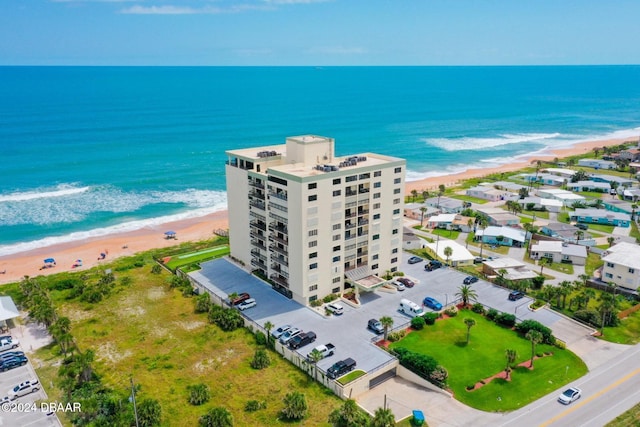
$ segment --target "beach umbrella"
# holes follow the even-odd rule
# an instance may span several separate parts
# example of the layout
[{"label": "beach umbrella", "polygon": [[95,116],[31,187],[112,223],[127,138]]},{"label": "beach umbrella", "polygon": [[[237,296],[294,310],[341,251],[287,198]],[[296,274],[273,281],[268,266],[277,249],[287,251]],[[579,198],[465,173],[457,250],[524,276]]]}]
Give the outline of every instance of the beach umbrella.
[{"label": "beach umbrella", "polygon": [[48,258],[44,260],[44,263],[55,263],[55,259],[51,258]]},{"label": "beach umbrella", "polygon": [[164,235],[171,236],[172,236],[176,234],[175,231],[168,231],[164,233],[166,234]]}]

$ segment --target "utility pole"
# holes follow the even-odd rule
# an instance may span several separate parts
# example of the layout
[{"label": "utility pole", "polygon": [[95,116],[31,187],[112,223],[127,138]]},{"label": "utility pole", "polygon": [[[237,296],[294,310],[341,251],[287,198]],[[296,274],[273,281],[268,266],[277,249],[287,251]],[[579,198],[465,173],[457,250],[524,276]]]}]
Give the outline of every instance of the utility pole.
[{"label": "utility pole", "polygon": [[134,408],[134,412],[136,424],[136,427],[139,427],[139,422],[137,412],[137,408],[135,396],[135,388],[134,384],[133,379],[134,378],[130,377],[131,387],[131,397],[133,404]]}]

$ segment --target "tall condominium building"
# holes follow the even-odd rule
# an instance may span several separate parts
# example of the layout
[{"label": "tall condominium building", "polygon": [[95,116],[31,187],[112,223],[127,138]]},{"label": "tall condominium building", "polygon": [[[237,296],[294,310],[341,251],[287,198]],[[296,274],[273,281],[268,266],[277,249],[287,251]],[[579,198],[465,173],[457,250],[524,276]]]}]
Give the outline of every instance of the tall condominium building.
[{"label": "tall condominium building", "polygon": [[228,198],[231,256],[248,266],[255,272],[269,279],[275,289],[298,302],[306,304],[332,293],[342,292],[345,288],[357,286],[359,281],[369,278],[369,284],[378,282],[371,279],[397,269],[401,256],[405,169],[405,159],[369,153],[340,157],[335,156],[334,139],[312,135],[288,137],[285,144],[227,151],[226,179]]}]

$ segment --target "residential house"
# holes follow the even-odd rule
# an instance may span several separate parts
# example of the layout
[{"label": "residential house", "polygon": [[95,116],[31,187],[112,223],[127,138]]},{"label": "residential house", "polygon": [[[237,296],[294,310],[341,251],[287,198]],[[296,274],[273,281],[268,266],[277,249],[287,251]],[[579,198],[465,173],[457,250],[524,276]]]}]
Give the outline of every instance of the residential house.
[{"label": "residential house", "polygon": [[564,206],[573,206],[577,203],[584,203],[586,199],[585,197],[566,190],[558,189],[540,189],[536,191],[536,195],[543,198],[548,198],[561,201]]},{"label": "residential house", "polygon": [[531,245],[530,250],[531,258],[537,260],[544,258],[550,259],[552,262],[559,263],[563,262],[578,265],[585,265],[587,257],[587,249],[585,246],[566,243],[561,241],[539,241],[536,243]]},{"label": "residential house", "polygon": [[530,267],[522,261],[513,259],[508,257],[501,257],[493,260],[484,261],[482,270],[485,275],[489,277],[503,276],[506,280],[515,281],[526,280],[533,279],[539,275],[528,268]]},{"label": "residential house", "polygon": [[540,227],[540,233],[550,237],[560,239],[565,242],[575,242],[579,235],[575,233],[580,232],[581,238],[578,243],[585,246],[595,246],[596,242],[592,235],[587,232],[584,232],[573,225],[565,223],[551,221],[547,224]]},{"label": "residential house", "polygon": [[490,226],[483,229],[477,229],[475,235],[475,241],[481,240],[484,244],[521,247],[525,246],[526,238],[526,231],[517,228],[504,226]]},{"label": "residential house", "polygon": [[598,224],[613,225],[619,227],[629,227],[631,219],[629,214],[618,212],[614,212],[603,209],[597,209],[593,208],[583,209],[579,208],[570,214],[570,219],[577,222],[584,223]]},{"label": "residential house", "polygon": [[435,208],[441,212],[438,213],[459,213],[466,208],[465,203],[461,200],[448,197],[433,197],[425,200],[425,203],[427,206]]},{"label": "residential house", "polygon": [[533,205],[533,210],[542,210],[556,213],[561,211],[563,205],[561,201],[553,199],[542,198],[540,197],[532,196],[517,200],[517,203],[521,205],[524,209],[528,209],[529,205]]},{"label": "residential house", "polygon": [[601,159],[596,159],[585,158],[577,160],[579,166],[589,167],[597,169],[616,169],[616,165],[615,162]]},{"label": "residential house", "polygon": [[572,191],[583,192],[591,192],[608,193],[611,188],[610,184],[606,182],[598,182],[589,180],[587,181],[580,181],[573,183],[569,182],[567,185],[567,189]]},{"label": "residential house", "polygon": [[618,157],[622,159],[627,160],[631,162],[639,162],[640,160],[640,150],[636,148],[632,149],[624,150],[618,153]]},{"label": "residential house", "polygon": [[534,182],[545,185],[554,186],[558,187],[563,185],[571,179],[569,178],[547,173],[537,174],[529,174],[525,176],[526,181]]},{"label": "residential house", "polygon": [[[470,232],[473,227],[474,218],[469,217],[458,214],[439,214],[441,215],[436,215],[429,218],[426,225],[429,228],[438,228],[450,230],[458,230],[464,232]],[[469,221],[471,221],[471,228],[469,225]]]},{"label": "residential house", "polygon": [[515,195],[509,191],[499,190],[492,187],[484,186],[476,186],[466,190],[466,195],[477,198],[490,201],[510,200]]},{"label": "residential house", "polygon": [[624,189],[622,195],[623,199],[627,201],[637,202],[640,198],[640,189]]},{"label": "residential house", "polygon": [[509,181],[498,181],[491,183],[481,183],[480,186],[491,186],[496,189],[501,190],[508,191],[514,193],[519,193],[520,190],[524,188],[525,189],[529,187],[523,185],[514,183]]},{"label": "residential house", "polygon": [[561,177],[565,178],[569,180],[571,179],[576,172],[575,170],[563,168],[546,168],[542,170],[544,172]]},{"label": "residential house", "polygon": [[[424,246],[430,254],[444,262],[449,262],[453,267],[472,266],[475,257],[462,245],[452,240],[443,240],[445,239],[432,243],[428,243]],[[452,248],[452,253],[448,260],[444,252],[447,247]]]},{"label": "residential house", "polygon": [[623,187],[631,187],[635,181],[634,180],[618,176],[602,174],[591,174],[588,179],[597,182],[603,182],[611,184],[611,183],[616,182]]},{"label": "residential house", "polygon": [[490,225],[501,226],[505,225],[510,226],[514,226],[520,224],[520,217],[512,214],[502,209],[498,208],[481,207],[476,210],[485,215],[488,219]]},{"label": "residential house", "polygon": [[632,214],[633,210],[634,210],[632,206],[634,204],[627,201],[616,199],[603,199],[603,204],[605,209],[611,211],[616,212],[620,212],[628,214]]},{"label": "residential house", "polygon": [[609,283],[613,283],[621,287],[632,290],[637,290],[640,286],[640,246],[634,243],[622,242],[607,249],[603,254],[602,280]]},{"label": "residential house", "polygon": [[[435,208],[424,204],[416,203],[410,203],[405,205],[404,210],[404,216],[408,218],[420,221],[425,220],[430,216],[431,216],[436,214],[440,212]],[[423,214],[422,208],[426,208]]]}]

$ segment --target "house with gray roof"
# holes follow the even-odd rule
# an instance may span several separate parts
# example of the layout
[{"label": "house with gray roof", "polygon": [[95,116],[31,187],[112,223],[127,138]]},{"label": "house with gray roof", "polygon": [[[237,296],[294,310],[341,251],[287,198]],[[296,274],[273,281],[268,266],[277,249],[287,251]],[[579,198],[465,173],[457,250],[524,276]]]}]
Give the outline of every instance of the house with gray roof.
[{"label": "house with gray roof", "polygon": [[448,197],[433,197],[425,200],[425,204],[430,207],[433,207],[441,211],[439,213],[459,213],[465,208],[464,203],[462,200],[452,198]]},{"label": "house with gray roof", "polygon": [[616,169],[616,165],[615,162],[606,160],[588,158],[578,159],[578,165],[580,166],[589,167],[597,169]]},{"label": "house with gray roof", "polygon": [[572,191],[583,192],[593,192],[608,193],[611,188],[610,184],[607,182],[599,182],[588,180],[586,181],[578,181],[574,183],[567,183],[567,189]]},{"label": "house with gray roof", "polygon": [[[540,227],[540,233],[550,237],[556,238],[566,242],[576,242],[578,235],[575,233],[582,230],[570,224],[551,221],[547,224]],[[592,235],[587,232],[582,232],[579,242],[580,245],[589,246],[595,246],[596,242]]]},{"label": "house with gray roof", "polygon": [[620,212],[614,212],[603,209],[597,209],[593,208],[583,209],[579,208],[570,214],[570,219],[575,222],[596,224],[613,225],[619,227],[629,227],[631,219],[629,214],[627,214]]},{"label": "house with gray roof", "polygon": [[544,258],[549,259],[555,263],[568,263],[578,265],[585,265],[588,253],[585,246],[566,243],[561,241],[540,241],[530,246],[530,255],[532,259],[538,260]]},{"label": "house with gray roof", "polygon": [[620,186],[625,187],[631,187],[635,181],[634,180],[618,176],[602,174],[591,174],[588,179],[597,182],[603,182],[611,184],[613,182],[617,182]]},{"label": "house with gray roof", "polygon": [[477,229],[474,237],[476,241],[481,241],[486,244],[495,245],[522,247],[526,241],[526,231],[517,228],[504,226],[490,226],[483,229]]}]

